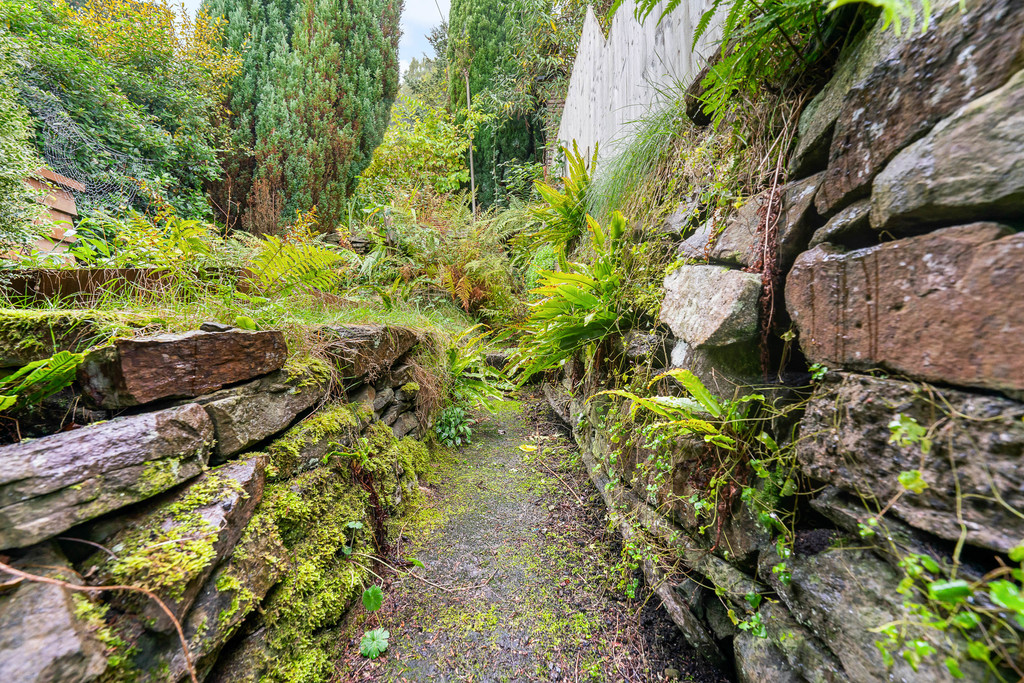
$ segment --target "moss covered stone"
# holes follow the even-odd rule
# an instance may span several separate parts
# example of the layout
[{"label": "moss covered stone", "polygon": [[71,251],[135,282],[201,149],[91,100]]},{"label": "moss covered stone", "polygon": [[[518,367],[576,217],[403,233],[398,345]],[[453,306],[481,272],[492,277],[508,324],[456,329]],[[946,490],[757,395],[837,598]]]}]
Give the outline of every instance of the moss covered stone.
[{"label": "moss covered stone", "polygon": [[352,442],[363,419],[351,405],[337,403],[328,406],[290,429],[281,437],[273,442],[266,450],[270,458],[270,470],[271,480],[287,479],[302,470],[313,467],[331,452],[345,448]]},{"label": "moss covered stone", "polygon": [[4,308],[0,310],[0,367],[17,367],[48,357],[61,350],[81,351],[91,346],[107,342],[112,337],[129,333],[131,327],[115,314],[86,310],[25,310]]}]

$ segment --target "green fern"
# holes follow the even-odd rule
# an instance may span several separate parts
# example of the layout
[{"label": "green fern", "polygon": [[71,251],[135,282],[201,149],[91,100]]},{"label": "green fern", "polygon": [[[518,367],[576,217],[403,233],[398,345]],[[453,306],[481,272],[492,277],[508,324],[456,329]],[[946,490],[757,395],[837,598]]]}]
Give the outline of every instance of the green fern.
[{"label": "green fern", "polygon": [[585,230],[591,180],[590,172],[596,164],[597,148],[590,160],[582,156],[574,139],[572,153],[565,149],[568,168],[568,175],[561,178],[563,189],[561,190],[540,181],[535,182],[536,189],[544,201],[532,211],[539,224],[539,228],[525,235],[520,241],[523,248],[531,250],[544,244],[549,244],[564,254],[568,253]]},{"label": "green fern", "polygon": [[84,359],[86,353],[74,353],[66,351],[61,351],[51,357],[30,363],[12,374],[0,380],[0,411],[8,410],[16,405],[21,406],[37,404],[47,397],[71,384],[75,377],[77,369]]},{"label": "green fern", "polygon": [[347,258],[343,252],[329,249],[314,241],[286,240],[274,235],[268,235],[263,238],[260,247],[251,260],[249,269],[261,291],[271,295],[282,294],[295,289],[310,290],[330,290],[336,287],[341,278],[339,267],[343,262],[354,260],[354,256]]}]

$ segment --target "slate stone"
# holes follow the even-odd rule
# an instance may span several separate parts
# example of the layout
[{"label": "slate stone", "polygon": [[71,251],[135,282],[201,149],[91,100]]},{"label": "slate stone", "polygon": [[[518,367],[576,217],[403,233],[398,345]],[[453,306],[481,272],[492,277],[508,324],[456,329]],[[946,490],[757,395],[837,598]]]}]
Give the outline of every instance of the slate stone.
[{"label": "slate stone", "polygon": [[938,231],[847,253],[825,244],[803,254],[788,275],[785,289],[787,308],[799,332],[800,345],[808,360],[829,366],[857,369],[884,368],[916,379],[997,390],[1012,394],[1024,390],[1024,287],[1024,234],[994,223],[978,223]]},{"label": "slate stone", "polygon": [[805,679],[793,670],[782,654],[769,640],[741,631],[733,641],[736,666],[736,680],[740,683],[764,683],[768,681],[775,683],[805,683]]},{"label": "slate stone", "polygon": [[208,321],[203,323],[199,327],[200,331],[209,332],[225,332],[238,329],[234,326],[213,321]]},{"label": "slate stone", "polygon": [[1020,220],[1024,215],[1024,71],[1020,71],[1003,87],[970,103],[940,123],[926,136],[901,152],[874,180],[871,202],[871,223],[876,228],[898,233],[908,229],[919,230],[922,225],[948,224],[978,218]]},{"label": "slate stone", "polygon": [[859,235],[871,232],[870,220],[871,200],[865,199],[852,204],[835,215],[823,226],[815,231],[807,247],[812,248],[824,243],[842,244],[848,239],[855,239]]},{"label": "slate stone", "polygon": [[[833,76],[820,92],[808,103],[801,115],[798,125],[798,136],[789,163],[790,178],[801,178],[826,168],[834,129],[847,93],[857,84],[867,77],[905,37],[897,36],[891,28],[883,28],[884,19],[880,17],[875,26],[858,42],[843,53],[837,63]],[[937,8],[943,0],[933,3]]]},{"label": "slate stone", "polygon": [[627,360],[633,363],[649,364],[651,368],[658,369],[665,367],[668,361],[673,344],[669,335],[635,329],[629,331],[623,340],[623,352]]},{"label": "slate stone", "polygon": [[[875,643],[879,636],[871,630],[899,619],[903,613],[902,597],[896,590],[902,576],[869,551],[853,549],[834,549],[808,556],[791,555],[785,562],[792,581],[785,585],[771,569],[782,560],[770,549],[761,554],[758,575],[771,586],[796,620],[815,633],[823,634],[831,651],[841,664],[845,675],[851,681],[881,683],[897,680],[909,683],[951,683],[955,680],[943,664],[943,653],[925,659],[916,672],[900,657],[896,657],[892,668],[887,668]],[[982,680],[985,675],[970,663],[964,663],[966,680]]]},{"label": "slate stone", "polygon": [[733,397],[738,391],[745,394],[745,389],[763,383],[764,378],[760,365],[760,353],[754,339],[720,347],[695,348],[682,341],[678,341],[673,348],[669,367],[687,369],[694,373],[714,395],[722,397]]},{"label": "slate stone", "polygon": [[755,274],[707,265],[685,265],[668,275],[664,283],[666,293],[663,301],[660,320],[669,326],[675,336],[695,347],[710,346],[723,346],[752,338],[757,334],[758,314],[758,301],[761,289],[761,277]]},{"label": "slate stone", "polygon": [[205,411],[197,404],[187,405],[114,420],[0,448],[0,548],[23,547],[56,535],[77,524],[150,497],[200,474],[206,466],[214,436],[213,426]]},{"label": "slate stone", "polygon": [[326,345],[326,349],[333,357],[338,370],[345,379],[363,378],[369,375],[374,378],[387,371],[399,358],[412,349],[418,340],[417,333],[412,329],[396,326],[374,325],[345,325],[341,326],[326,326],[317,331],[317,336]]},{"label": "slate stone", "polygon": [[160,399],[191,398],[211,392],[229,384],[245,381],[281,368],[287,358],[287,347],[283,334],[278,331],[253,332],[239,330],[228,332],[210,332],[196,331],[116,340],[113,345],[90,352],[78,370],[78,381],[86,394],[98,406],[109,409],[118,409],[149,403]]},{"label": "slate stone", "polygon": [[[997,502],[996,493],[1012,508],[1024,508],[1024,404],[1007,399],[947,389],[927,391],[909,382],[842,373],[838,381],[827,381],[817,388],[801,422],[796,455],[806,475],[886,505],[902,488],[897,479],[902,471],[920,469],[928,487],[919,494],[905,494],[893,505],[891,514],[910,525],[950,541],[958,540],[962,531],[957,519],[959,483],[961,512],[968,544],[1006,553],[1024,538],[1024,521]],[[918,445],[901,446],[889,442],[892,433],[888,425],[900,415],[911,418],[930,431],[931,451],[924,454]]]},{"label": "slate stone", "polygon": [[419,426],[419,422],[414,412],[405,412],[398,417],[392,426],[393,434],[398,438],[404,437],[415,431]]},{"label": "slate stone", "polygon": [[[257,516],[248,525],[241,540],[232,553],[207,580],[182,625],[196,669],[205,674],[212,669],[223,647],[240,628],[244,619],[257,609],[272,587],[285,577],[292,568],[290,556],[282,541],[276,526]],[[170,647],[157,665],[167,666],[168,680],[181,682],[187,680],[187,671],[181,647]]]},{"label": "slate stone", "polygon": [[215,462],[220,462],[284,430],[301,414],[324,400],[327,394],[329,383],[326,367],[316,366],[292,374],[282,370],[252,382],[213,393],[196,399],[206,410],[216,430]]},{"label": "slate stone", "polygon": [[395,393],[391,387],[385,387],[385,388],[377,392],[372,405],[375,412],[380,412],[390,405],[394,399]]},{"label": "slate stone", "polygon": [[[769,195],[767,191],[752,197],[727,221],[723,229],[716,234],[709,225],[705,225],[680,245],[679,254],[686,257],[746,267],[758,267],[764,258],[764,232],[761,211]],[[812,204],[823,174],[817,174],[808,178],[783,186],[773,209],[778,215],[776,227],[776,264],[784,272],[805,248],[810,236],[815,215]]]},{"label": "slate stone", "polygon": [[[97,679],[106,669],[105,646],[92,634],[90,625],[75,617],[75,599],[87,600],[85,593],[78,593],[78,598],[72,598],[74,592],[59,586],[22,580],[16,587],[0,594],[0,680],[11,683],[84,683]],[[53,544],[44,544],[34,548],[11,565],[17,569],[79,585],[80,581],[66,559]],[[0,570],[0,582],[15,581],[13,577]]]},{"label": "slate stone", "polygon": [[113,314],[97,311],[74,309],[43,310],[0,308],[0,368],[14,368],[47,358],[60,351],[82,352],[94,344],[107,343],[112,333],[130,331],[125,324],[117,320]]},{"label": "slate stone", "polygon": [[[120,560],[100,552],[87,564],[95,570],[88,572],[93,585],[138,585],[156,593],[179,621],[188,612],[207,579],[238,542],[262,496],[268,456],[259,454],[210,470],[172,496],[163,500],[108,541],[108,547]],[[174,628],[173,623],[155,602],[137,593],[121,592],[113,595],[111,600],[125,610],[140,615],[149,629],[170,634]],[[194,547],[183,538],[201,544]]]},{"label": "slate stone", "polygon": [[936,12],[930,30],[901,43],[845,96],[830,147],[828,170],[815,201],[819,214],[826,216],[867,194],[873,179],[899,151],[926,133],[930,128],[965,104],[1005,84],[1020,67],[1024,43],[1024,4],[1016,0],[981,0],[970,3],[965,15],[955,2],[943,12]]}]

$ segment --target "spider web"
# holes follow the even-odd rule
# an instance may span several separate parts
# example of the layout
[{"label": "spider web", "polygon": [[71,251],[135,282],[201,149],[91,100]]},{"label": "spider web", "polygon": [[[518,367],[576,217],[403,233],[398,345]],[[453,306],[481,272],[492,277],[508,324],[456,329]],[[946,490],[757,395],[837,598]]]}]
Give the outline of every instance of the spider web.
[{"label": "spider web", "polygon": [[38,87],[22,87],[22,100],[38,124],[42,140],[41,156],[50,170],[84,185],[84,190],[64,190],[65,194],[73,196],[80,214],[85,210],[111,210],[131,206],[137,198],[140,188],[140,178],[147,177],[154,162],[143,158],[122,153],[101,143],[84,131],[71,117],[56,96]]}]

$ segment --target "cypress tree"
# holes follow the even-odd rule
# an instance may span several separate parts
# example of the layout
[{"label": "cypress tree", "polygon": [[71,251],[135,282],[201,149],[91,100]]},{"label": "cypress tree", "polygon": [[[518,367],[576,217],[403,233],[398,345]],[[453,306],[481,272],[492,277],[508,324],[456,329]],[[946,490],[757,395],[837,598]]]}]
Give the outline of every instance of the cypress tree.
[{"label": "cypress tree", "polygon": [[317,206],[321,225],[331,228],[342,217],[344,202],[383,136],[398,87],[398,43],[402,0],[206,0],[210,12],[226,17],[228,44],[240,50],[248,39],[244,62],[230,101],[232,150],[227,161],[228,180],[218,190],[223,203],[229,190],[234,201],[240,201],[250,229],[269,230],[274,222],[292,219],[296,210],[307,211]]},{"label": "cypress tree", "polygon": [[[463,71],[467,69],[471,97],[475,100],[489,91],[492,99],[499,94],[494,78],[502,69],[501,60],[510,22],[506,21],[504,3],[500,0],[453,0],[449,14],[448,59],[450,67],[449,94],[450,107],[457,112],[466,108],[466,75]],[[481,205],[488,206],[503,199],[507,162],[533,162],[537,156],[539,128],[526,118],[504,116],[499,106],[497,116],[477,131],[474,141],[474,160],[477,171],[477,199]]]}]

